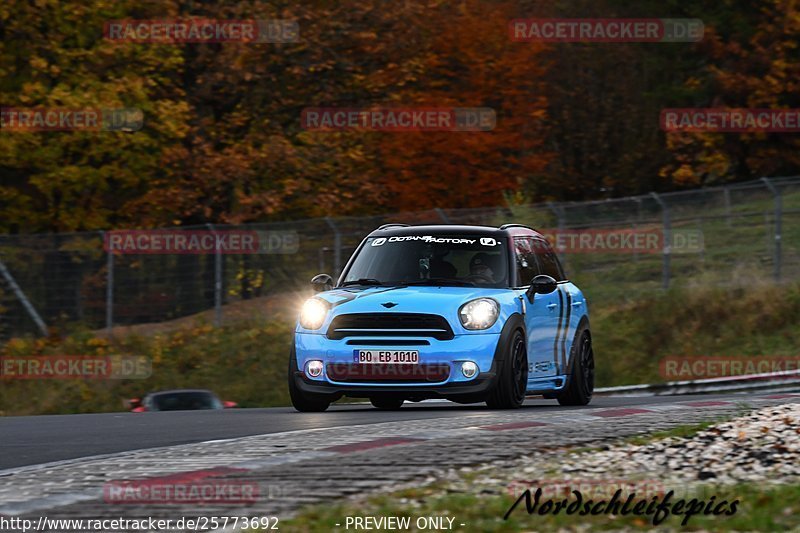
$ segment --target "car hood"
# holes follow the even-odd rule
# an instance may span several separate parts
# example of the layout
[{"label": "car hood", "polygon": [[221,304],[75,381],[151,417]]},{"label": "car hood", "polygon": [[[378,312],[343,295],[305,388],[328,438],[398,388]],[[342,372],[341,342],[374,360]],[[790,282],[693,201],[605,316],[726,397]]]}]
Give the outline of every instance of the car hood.
[{"label": "car hood", "polygon": [[410,287],[372,287],[361,289],[338,289],[318,295],[328,301],[336,313],[381,312],[379,311],[441,313],[447,310],[455,308],[472,299],[487,296],[491,297],[493,292],[499,292],[499,289],[490,289],[470,287],[428,286],[412,286]]}]

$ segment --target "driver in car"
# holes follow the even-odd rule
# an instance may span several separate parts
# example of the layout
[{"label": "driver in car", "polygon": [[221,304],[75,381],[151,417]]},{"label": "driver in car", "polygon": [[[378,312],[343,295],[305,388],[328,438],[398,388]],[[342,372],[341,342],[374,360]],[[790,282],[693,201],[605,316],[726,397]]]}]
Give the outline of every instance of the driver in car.
[{"label": "driver in car", "polygon": [[492,268],[493,263],[492,258],[489,254],[483,252],[479,252],[472,257],[470,261],[470,274],[474,276],[478,276],[486,279],[488,282],[495,283],[494,272]]}]

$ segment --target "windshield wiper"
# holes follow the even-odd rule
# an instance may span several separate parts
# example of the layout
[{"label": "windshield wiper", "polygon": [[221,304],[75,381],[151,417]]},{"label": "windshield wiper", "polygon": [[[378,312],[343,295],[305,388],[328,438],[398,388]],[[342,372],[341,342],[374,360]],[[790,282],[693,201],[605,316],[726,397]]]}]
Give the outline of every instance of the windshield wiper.
[{"label": "windshield wiper", "polygon": [[465,286],[470,286],[475,287],[476,283],[463,280],[459,280],[448,278],[430,278],[422,280],[410,282],[406,282],[403,284],[407,286],[432,285],[442,285]]},{"label": "windshield wiper", "polygon": [[361,278],[356,280],[345,281],[342,285],[343,287],[346,286],[360,285],[365,286],[383,286],[383,282],[379,280],[372,278]]}]

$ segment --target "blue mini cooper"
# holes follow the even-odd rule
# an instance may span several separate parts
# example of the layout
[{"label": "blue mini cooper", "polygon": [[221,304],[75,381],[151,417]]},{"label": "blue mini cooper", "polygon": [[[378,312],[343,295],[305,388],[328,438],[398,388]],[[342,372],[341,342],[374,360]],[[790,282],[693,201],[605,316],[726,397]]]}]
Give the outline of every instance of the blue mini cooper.
[{"label": "blue mini cooper", "polygon": [[377,409],[398,409],[406,401],[443,398],[461,403],[486,402],[490,408],[519,408],[527,395],[543,395],[565,405],[587,405],[594,389],[594,362],[586,299],[578,288],[567,279],[553,249],[539,232],[516,223],[495,228],[479,226],[386,224],[374,231],[360,243],[335,286],[331,276],[322,273],[311,280],[316,294],[304,303],[298,321],[290,354],[288,382],[293,406],[300,411],[322,411],[341,396],[368,398]]}]

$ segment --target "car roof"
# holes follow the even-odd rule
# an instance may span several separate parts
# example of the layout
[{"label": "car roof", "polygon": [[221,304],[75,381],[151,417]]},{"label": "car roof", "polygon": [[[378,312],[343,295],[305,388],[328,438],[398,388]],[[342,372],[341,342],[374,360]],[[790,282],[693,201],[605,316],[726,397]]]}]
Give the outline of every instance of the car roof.
[{"label": "car roof", "polygon": [[543,237],[540,233],[529,227],[518,224],[508,224],[498,227],[474,225],[433,224],[421,225],[387,224],[369,233],[369,237],[385,237],[405,235],[423,235],[466,234],[499,238],[521,236],[534,236]]},{"label": "car roof", "polygon": [[210,394],[216,396],[212,391],[203,389],[176,389],[172,390],[167,390],[152,392],[147,395],[153,396],[170,394],[191,393],[205,393]]}]

